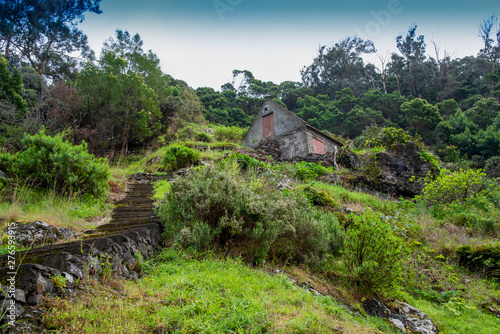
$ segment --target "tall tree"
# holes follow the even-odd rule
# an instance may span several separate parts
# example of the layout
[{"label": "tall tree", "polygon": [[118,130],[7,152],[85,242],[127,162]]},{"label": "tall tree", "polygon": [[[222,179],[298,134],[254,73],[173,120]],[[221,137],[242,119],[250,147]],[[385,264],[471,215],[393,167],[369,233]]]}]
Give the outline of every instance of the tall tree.
[{"label": "tall tree", "polygon": [[[500,58],[500,26],[497,26],[497,19],[495,16],[491,16],[490,18],[483,20],[479,27],[478,36],[482,39],[483,43],[483,47],[479,53],[479,57],[485,59],[489,63],[491,72],[494,72],[497,64]],[[496,28],[496,33],[494,32],[494,28]]]},{"label": "tall tree", "polygon": [[370,54],[376,52],[373,42],[369,40],[365,41],[356,36],[346,38],[333,46],[328,48],[325,46],[320,47],[318,54],[311,65],[302,69],[301,73],[303,82],[312,87],[320,94],[327,94],[333,98],[336,92],[344,88],[351,88],[357,95],[361,95],[370,88],[370,82],[366,75],[366,70],[361,56],[365,54]]},{"label": "tall tree", "polygon": [[432,142],[430,135],[439,123],[443,120],[439,112],[438,107],[434,106],[424,99],[417,98],[411,101],[403,103],[400,108],[409,120],[411,133],[417,133],[421,135],[426,143]]},{"label": "tall tree", "polygon": [[425,52],[426,45],[424,41],[424,36],[422,35],[417,36],[416,33],[417,25],[412,25],[405,36],[399,34],[396,39],[397,47],[400,52],[404,57],[408,76],[409,93],[414,96],[421,97],[422,90],[419,88],[422,84],[422,77],[424,73],[423,64],[426,57]]},{"label": "tall tree", "polygon": [[100,0],[0,0],[0,50],[7,57],[17,57],[31,66],[41,75],[59,76],[70,69],[74,64],[73,53],[79,51],[84,57],[91,57],[92,53],[88,45],[86,35],[77,27],[84,19],[84,13],[91,12],[98,14],[102,12],[99,7]]}]

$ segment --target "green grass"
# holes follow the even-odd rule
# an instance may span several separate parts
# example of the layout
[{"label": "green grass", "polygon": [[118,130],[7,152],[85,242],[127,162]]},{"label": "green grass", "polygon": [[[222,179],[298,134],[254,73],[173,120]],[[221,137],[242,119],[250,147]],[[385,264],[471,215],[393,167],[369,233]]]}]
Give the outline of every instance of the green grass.
[{"label": "green grass", "polygon": [[469,333],[480,334],[495,334],[500,333],[500,319],[492,315],[482,312],[475,306],[459,300],[451,300],[450,302],[439,305],[423,300],[414,300],[413,305],[428,314],[431,319],[433,319],[441,334],[447,334]]},{"label": "green grass", "polygon": [[31,189],[25,186],[20,186],[13,195],[11,201],[4,201],[0,202],[0,216],[10,221],[31,222],[36,220],[40,220],[49,224],[61,227],[70,228],[74,230],[80,230],[93,227],[96,221],[109,216],[112,208],[110,204],[90,197],[75,197],[71,194],[59,195],[53,191],[48,191]]},{"label": "green grass", "polygon": [[365,208],[369,207],[376,211],[379,211],[385,213],[392,213],[396,211],[397,207],[396,203],[393,201],[384,200],[376,196],[367,193],[357,192],[347,189],[341,185],[337,184],[332,185],[320,182],[314,182],[313,186],[325,191],[341,205],[349,207],[355,211],[364,211]]},{"label": "green grass", "polygon": [[[221,259],[209,254],[195,255],[170,249],[164,251],[160,254],[158,263],[148,266],[147,275],[136,283],[124,281],[124,290],[120,293],[110,290],[99,293],[112,298],[94,298],[90,292],[81,296],[78,303],[62,299],[54,299],[49,302],[51,312],[44,317],[44,324],[60,333],[141,333],[146,332],[187,333],[374,333],[380,330],[389,333],[395,332],[382,320],[370,317],[364,318],[351,315],[329,296],[318,296],[294,285],[287,277],[279,274],[273,276],[262,271],[249,268],[236,259]],[[86,291],[95,291],[95,287]]]},{"label": "green grass", "polygon": [[154,186],[153,197],[152,195],[153,200],[161,200],[170,189],[170,182],[166,180],[159,180],[155,182],[153,186]]}]

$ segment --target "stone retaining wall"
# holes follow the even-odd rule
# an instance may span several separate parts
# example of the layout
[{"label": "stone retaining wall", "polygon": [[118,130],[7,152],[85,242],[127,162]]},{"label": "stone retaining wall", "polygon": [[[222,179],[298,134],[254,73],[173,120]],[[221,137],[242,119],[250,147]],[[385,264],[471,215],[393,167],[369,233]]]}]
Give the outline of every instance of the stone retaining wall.
[{"label": "stone retaining wall", "polygon": [[[152,176],[148,174],[135,174],[130,177],[127,187],[126,197],[117,203],[109,223],[92,230],[85,231],[79,240],[39,247],[17,253],[13,256],[5,255],[0,256],[0,282],[5,292],[12,288],[9,279],[15,271],[15,290],[13,294],[16,312],[16,316],[22,315],[24,304],[35,305],[41,302],[43,296],[56,293],[57,282],[62,280],[67,283],[66,293],[71,293],[75,281],[82,278],[97,275],[106,270],[133,280],[138,278],[137,268],[140,260],[152,256],[160,245],[161,225],[158,217],[153,210],[153,203],[150,198],[153,190],[151,183]],[[10,305],[11,301],[0,292],[0,304]],[[16,267],[9,267],[9,261],[15,259]]]}]

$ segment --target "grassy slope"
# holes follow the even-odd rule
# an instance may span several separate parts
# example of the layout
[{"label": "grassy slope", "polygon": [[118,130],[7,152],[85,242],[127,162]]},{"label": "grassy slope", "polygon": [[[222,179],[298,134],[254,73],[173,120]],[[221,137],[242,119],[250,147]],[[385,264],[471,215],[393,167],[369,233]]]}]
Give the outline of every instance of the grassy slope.
[{"label": "grassy slope", "polygon": [[[117,281],[107,277],[104,285],[91,281],[81,283],[83,294],[77,299],[54,299],[49,301],[49,312],[44,320],[47,326],[66,333],[106,333],[177,332],[181,333],[268,332],[326,333],[340,331],[348,333],[381,332],[389,333],[393,331],[384,321],[368,317],[354,316],[329,297],[316,296],[302,288],[298,288],[282,275],[269,275],[270,267],[250,268],[237,260],[222,259],[209,254],[196,254],[171,250],[163,252],[157,264],[145,264],[145,276],[136,283]],[[488,237],[434,219],[429,209],[415,208],[410,204],[382,200],[374,196],[352,191],[340,186],[317,182],[316,187],[325,191],[342,207],[347,207],[356,212],[361,212],[368,207],[385,214],[405,213],[407,222],[417,225],[418,234],[412,238],[413,245],[401,291],[396,293],[397,298],[420,308],[431,316],[442,333],[500,333],[500,320],[482,309],[480,304],[500,298],[499,285],[457,266],[452,250],[459,244],[477,244],[487,241]],[[23,196],[24,200],[8,204],[0,203],[0,216],[10,215],[13,220],[45,219],[54,224],[75,226],[99,215],[99,205],[88,209],[76,199],[64,201],[52,194],[47,201],[37,196]],[[306,269],[285,268],[291,277],[300,270],[306,281],[316,287],[328,285],[331,290],[355,307],[362,296],[355,294],[345,280],[346,272],[340,259],[332,257],[321,271],[310,272]],[[112,169],[115,183],[123,185],[127,173],[158,170],[157,159],[164,151],[160,149],[143,157],[117,163]],[[218,159],[226,151],[208,150],[202,154],[204,160]],[[161,198],[161,192],[168,191],[168,182],[158,184],[156,198]],[[55,216],[55,212],[64,212],[62,216]]]},{"label": "grassy slope", "polygon": [[[388,324],[379,319],[352,316],[340,305],[327,296],[318,296],[293,284],[290,279],[281,274],[271,275],[263,271],[250,268],[236,259],[222,258],[208,254],[194,254],[170,249],[160,254],[158,263],[148,266],[147,275],[136,283],[124,281],[121,291],[105,290],[104,286],[95,283],[78,300],[78,304],[68,300],[55,299],[50,301],[51,313],[45,319],[47,328],[57,328],[60,333],[140,333],[144,332],[169,333],[360,333],[393,332]],[[109,298],[96,298],[95,294]]]}]

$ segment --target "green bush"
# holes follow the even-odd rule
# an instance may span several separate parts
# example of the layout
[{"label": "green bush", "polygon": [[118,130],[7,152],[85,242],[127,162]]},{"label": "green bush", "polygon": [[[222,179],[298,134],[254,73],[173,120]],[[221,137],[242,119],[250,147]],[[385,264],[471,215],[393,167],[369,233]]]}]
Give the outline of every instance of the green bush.
[{"label": "green bush", "polygon": [[315,206],[328,206],[333,207],[337,206],[336,202],[326,190],[314,187],[313,182],[312,184],[298,187],[298,189],[302,191],[303,195]]},{"label": "green bush", "polygon": [[3,164],[10,160],[11,166],[6,169],[11,176],[30,183],[39,188],[46,189],[54,189],[61,193],[74,194],[89,194],[95,197],[103,197],[109,187],[107,182],[110,174],[109,167],[104,159],[95,157],[87,152],[87,144],[74,145],[64,140],[60,134],[53,137],[45,135],[44,129],[40,134],[34,135],[26,134],[22,142],[24,150],[8,158],[1,158]]},{"label": "green bush", "polygon": [[200,132],[202,133],[198,133],[195,135],[195,139],[196,141],[208,143],[213,142],[213,140],[211,136],[208,133],[204,132]]},{"label": "green bush", "polygon": [[498,156],[494,156],[486,161],[485,164],[485,171],[488,176],[492,178],[496,178],[500,177],[500,157]]},{"label": "green bush", "polygon": [[245,170],[249,168],[268,168],[267,164],[249,156],[245,154],[243,154],[236,152],[232,152],[225,160],[229,162],[233,161],[237,162],[241,169]]},{"label": "green bush", "polygon": [[243,138],[247,131],[247,129],[234,126],[219,126],[215,129],[214,134],[214,138],[218,141],[227,141],[231,142],[240,143],[243,139]]},{"label": "green bush", "polygon": [[293,166],[293,176],[299,180],[306,182],[316,180],[318,176],[325,175],[332,172],[332,170],[315,163],[301,161]]},{"label": "green bush", "polygon": [[438,154],[444,162],[449,163],[455,163],[459,161],[460,157],[460,151],[459,151],[457,146],[453,145],[447,145],[446,148],[438,150]]},{"label": "green bush", "polygon": [[324,211],[322,212],[317,212],[317,216],[315,217],[318,221],[322,221],[325,225],[328,243],[328,252],[333,255],[336,256],[340,255],[344,245],[345,233],[344,228],[339,221],[337,216],[333,213],[328,211]]},{"label": "green bush", "polygon": [[176,170],[190,166],[198,164],[200,161],[200,153],[195,150],[183,145],[173,144],[168,147],[165,152],[165,155],[162,161],[163,164],[167,170]]},{"label": "green bush", "polygon": [[423,146],[421,137],[417,135],[416,137],[411,136],[408,132],[404,130],[399,128],[389,127],[381,128],[376,125],[372,125],[364,129],[361,135],[355,139],[354,144],[359,148],[363,149],[367,149],[375,147],[383,147],[388,148],[394,145],[408,143],[413,142],[421,147]]},{"label": "green bush", "polygon": [[235,255],[240,255],[245,259],[254,263],[261,263],[267,260],[317,263],[329,246],[325,230],[325,223],[314,218],[314,211],[305,198],[296,192],[281,193],[272,178],[266,178],[250,171],[242,173],[237,164],[223,161],[214,166],[194,168],[188,176],[172,181],[170,190],[158,205],[157,210],[165,227],[165,237],[168,242],[176,242],[185,246],[202,247],[221,247]]},{"label": "green bush", "polygon": [[459,171],[448,173],[443,173],[436,178],[435,180],[427,182],[422,192],[423,193],[415,198],[419,201],[430,205],[450,203],[456,201],[463,203],[469,198],[487,193],[490,189],[497,186],[486,179],[486,174],[480,170],[474,170],[470,169],[465,171],[461,169]]},{"label": "green bush", "polygon": [[459,246],[456,250],[456,252],[460,257],[459,263],[473,271],[485,273],[490,276],[500,279],[500,243],[494,243],[490,244],[485,244],[474,246],[467,245]]},{"label": "green bush", "polygon": [[354,218],[354,223],[347,229],[344,242],[343,259],[346,267],[352,276],[353,282],[359,290],[379,294],[384,294],[388,295],[397,290],[397,284],[402,275],[407,252],[407,248],[405,242],[401,238],[394,234],[392,226],[384,221],[384,217],[379,214],[371,211],[367,211],[362,215]]},{"label": "green bush", "polygon": [[421,158],[425,161],[435,166],[439,166],[438,160],[430,153],[424,149],[422,149],[420,153]]},{"label": "green bush", "polygon": [[475,196],[467,199],[462,203],[458,201],[450,203],[433,205],[430,210],[434,217],[446,223],[450,223],[458,226],[462,226],[481,231],[486,235],[495,235],[499,225],[498,219],[500,213],[495,202],[491,200],[490,196]]}]

